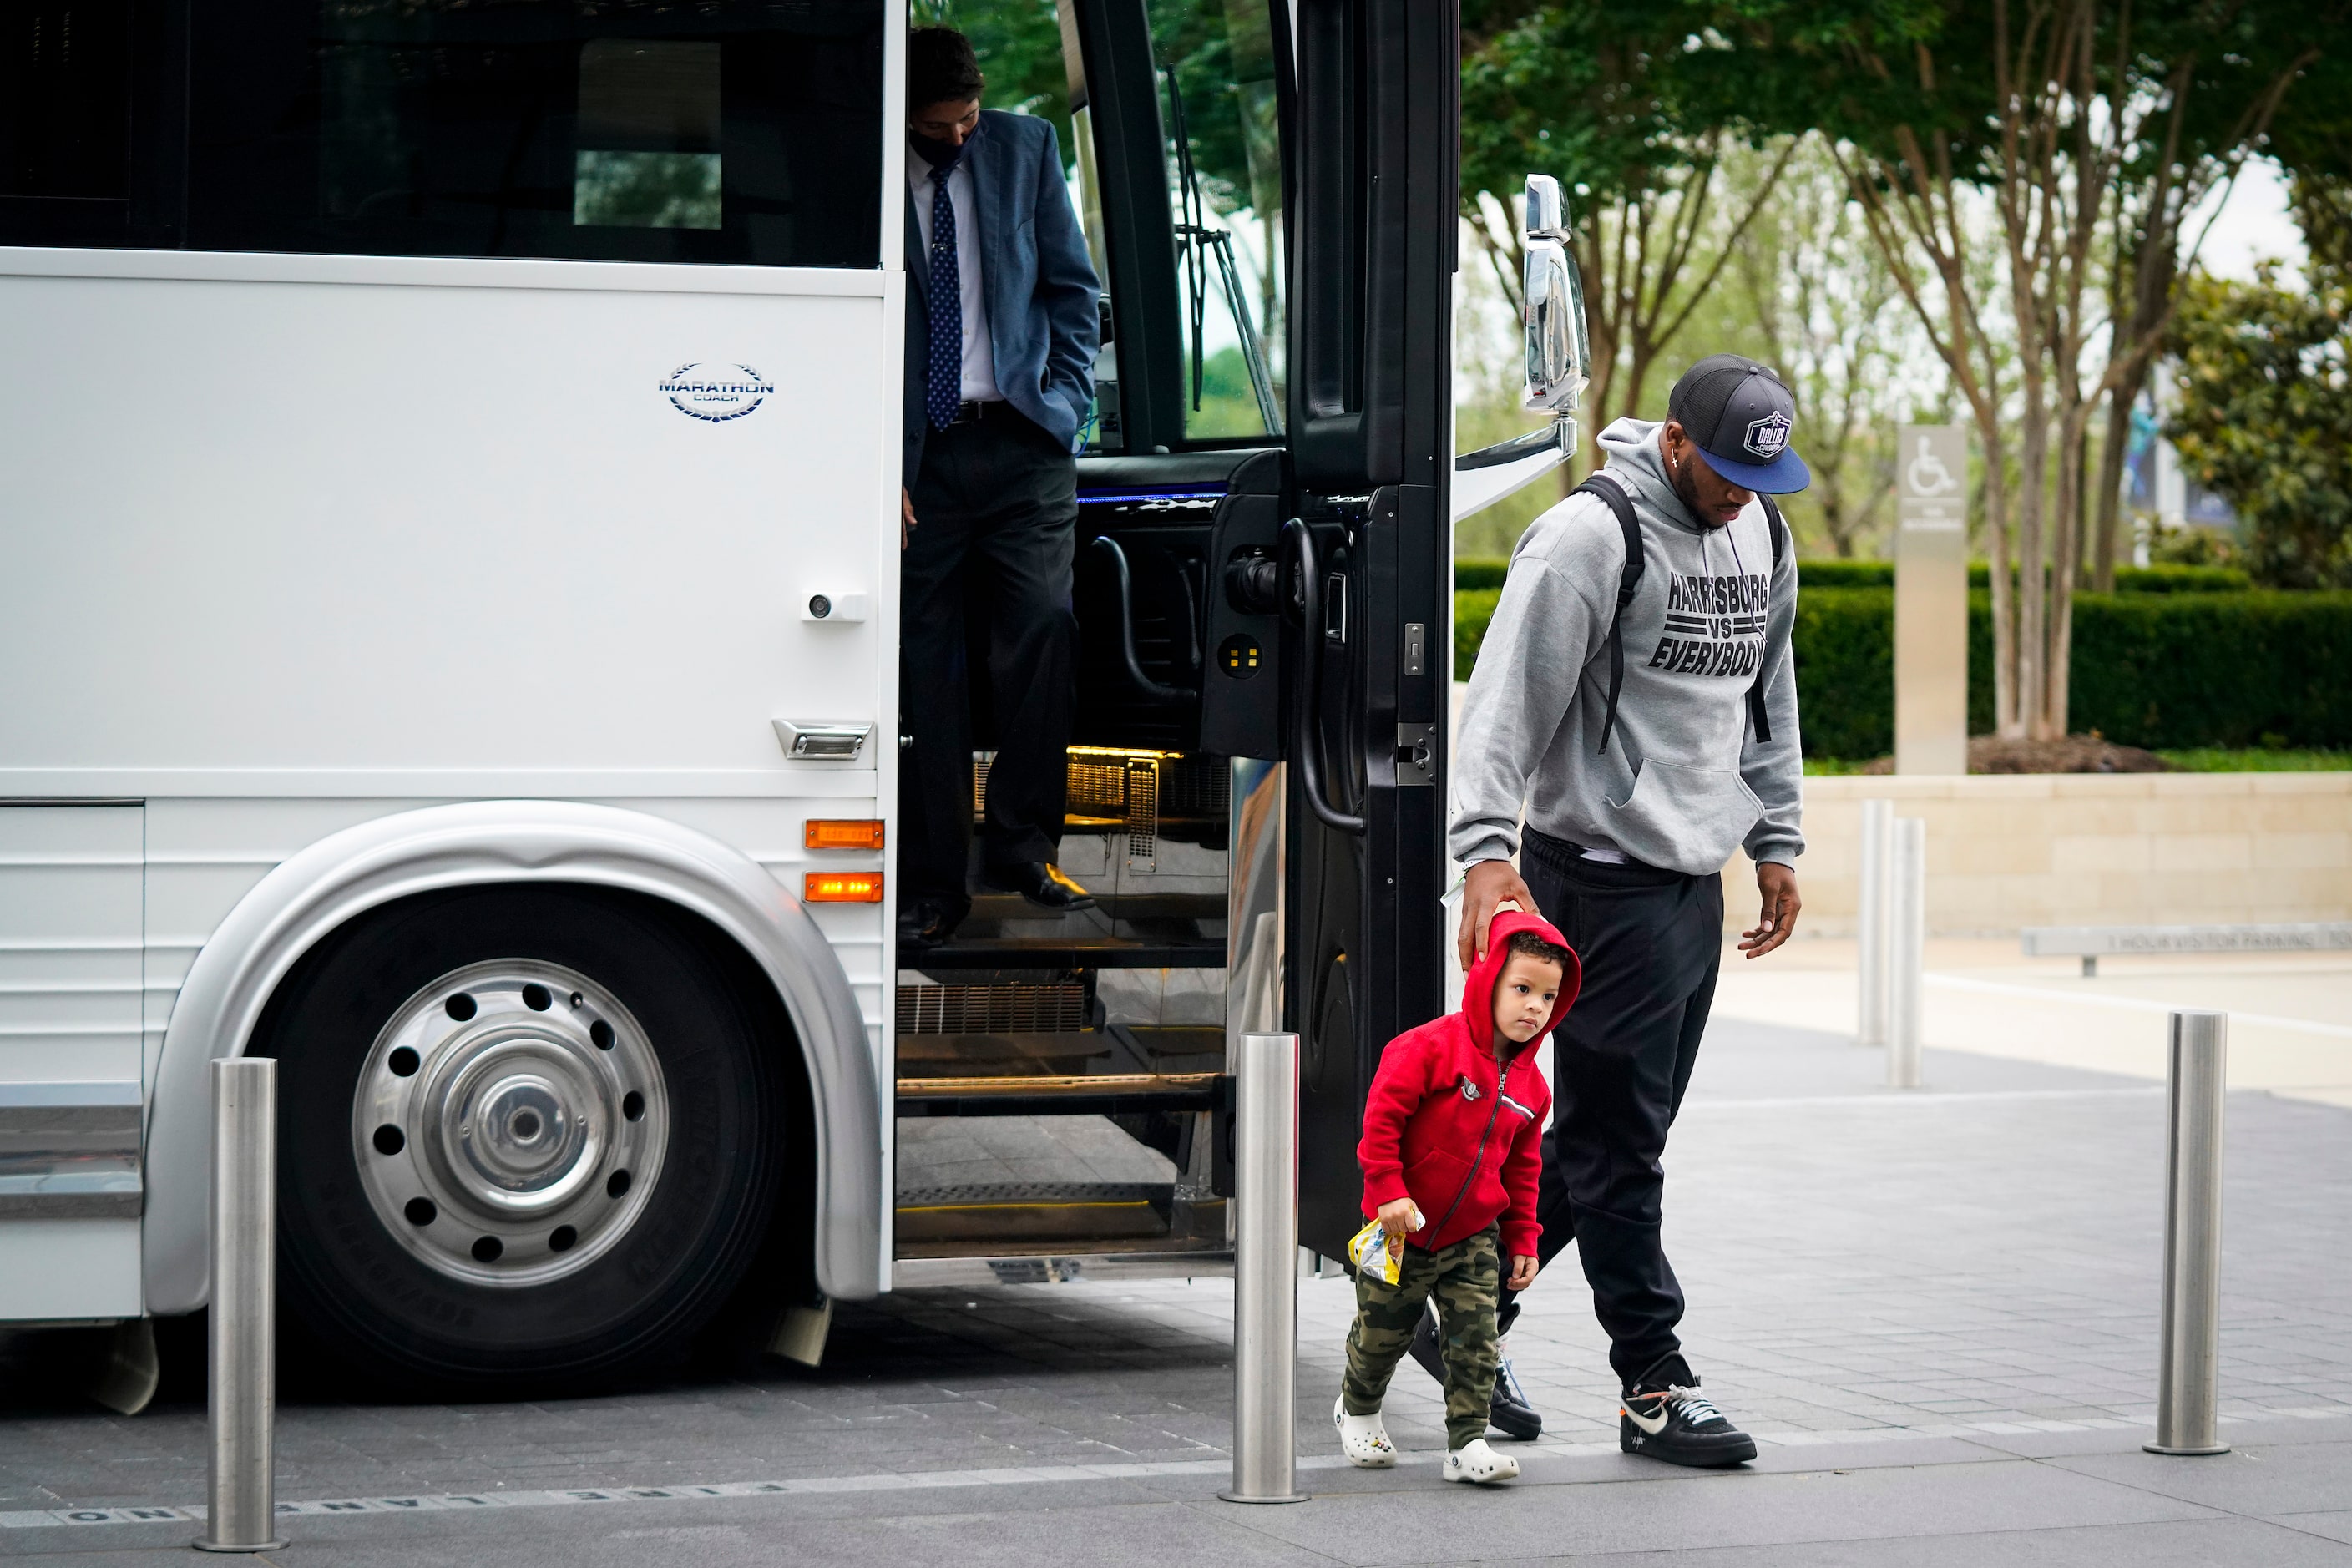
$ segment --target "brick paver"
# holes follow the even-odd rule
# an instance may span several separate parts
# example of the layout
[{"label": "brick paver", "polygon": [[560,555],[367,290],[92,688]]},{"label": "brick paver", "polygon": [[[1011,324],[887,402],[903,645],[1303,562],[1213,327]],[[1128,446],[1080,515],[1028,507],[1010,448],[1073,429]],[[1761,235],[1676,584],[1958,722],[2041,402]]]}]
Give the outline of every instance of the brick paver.
[{"label": "brick paver", "polygon": [[[1667,1243],[1691,1299],[1687,1350],[1711,1396],[1768,1443],[1764,1466],[1802,1466],[1815,1450],[1851,1463],[1925,1465],[1969,1456],[2097,1454],[2125,1464],[2152,1419],[2161,1215],[2162,1092],[2127,1080],[1960,1057],[1930,1057],[1933,1092],[1904,1097],[1870,1088],[1876,1058],[1823,1037],[1727,1025],[1711,1042],[1670,1154]],[[856,1488],[881,1475],[1028,1474],[1063,1500],[1207,1499],[1229,1440],[1231,1284],[1205,1280],[910,1291],[841,1310],[824,1369],[760,1368],[572,1400],[467,1405],[344,1405],[325,1369],[289,1369],[279,1432],[279,1496],[290,1500],[754,1481]],[[2230,1102],[2221,1393],[2246,1432],[2301,1431],[2322,1489],[2352,1500],[2352,1111],[2242,1093]],[[70,1338],[19,1332],[0,1343],[0,1511],[199,1501],[204,1492],[203,1410],[183,1397],[133,1419],[105,1415],[70,1392]],[[1528,1479],[1637,1479],[1759,1486],[1614,1457],[1614,1388],[1571,1253],[1532,1292],[1511,1349],[1549,1426]],[[1300,1281],[1299,1439],[1312,1489],[1348,1496],[1388,1486],[1427,1499],[1426,1484],[1329,1469],[1328,1417],[1351,1296],[1345,1279]],[[1409,1452],[1443,1447],[1437,1388],[1407,1364],[1390,1397],[1390,1428]],[[963,1487],[898,1491],[877,1515],[983,1506]],[[749,1510],[819,1507],[823,1489],[803,1498],[709,1501],[711,1528]],[[61,1551],[58,1531],[0,1529],[0,1553]],[[2084,1528],[2152,1530],[2177,1514],[2084,1517]],[[1924,1540],[1948,1496],[1923,1482],[1912,1504]],[[144,1550],[187,1535],[123,1525],[116,1545]],[[1222,1540],[1213,1504],[1168,1523]],[[1073,1485],[1067,1467],[1109,1467],[1098,1482]],[[2298,1552],[2332,1530],[2315,1510]],[[1287,1536],[1288,1527],[1252,1523],[1254,1543]]]}]

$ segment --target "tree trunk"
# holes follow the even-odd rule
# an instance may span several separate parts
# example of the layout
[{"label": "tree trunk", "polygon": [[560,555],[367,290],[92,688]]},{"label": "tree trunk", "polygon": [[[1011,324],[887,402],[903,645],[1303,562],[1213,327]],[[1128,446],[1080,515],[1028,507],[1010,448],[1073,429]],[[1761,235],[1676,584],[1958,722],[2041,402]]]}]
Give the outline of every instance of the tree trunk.
[{"label": "tree trunk", "polygon": [[2057,490],[2058,516],[2055,535],[2056,556],[2049,589],[2051,604],[2045,708],[2051,734],[2061,738],[2069,732],[2072,601],[2080,567],[2083,517],[2082,500],[2090,407],[2078,403],[2067,410],[2063,427]]},{"label": "tree trunk", "polygon": [[2021,430],[2017,543],[2020,607],[2016,645],[2014,685],[2019,702],[2018,721],[2025,737],[2049,739],[2047,728],[2048,590],[2046,522],[2048,446],[2049,430],[2040,378],[2030,367],[2025,377],[2024,413]]},{"label": "tree trunk", "polygon": [[2008,492],[2002,437],[1997,416],[1979,416],[1979,432],[1984,453],[1984,495],[1992,632],[1996,733],[2005,738],[2021,737],[2016,679],[2016,608],[2009,533]]}]

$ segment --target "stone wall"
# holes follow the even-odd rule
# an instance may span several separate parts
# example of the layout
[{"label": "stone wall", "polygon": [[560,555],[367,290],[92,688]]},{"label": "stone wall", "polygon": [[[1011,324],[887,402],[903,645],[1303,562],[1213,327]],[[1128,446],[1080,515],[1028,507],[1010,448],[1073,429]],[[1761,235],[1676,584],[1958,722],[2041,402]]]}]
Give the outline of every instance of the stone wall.
[{"label": "stone wall", "polygon": [[[2331,921],[2352,919],[2352,773],[1808,777],[1804,825],[1809,848],[1797,866],[1804,904],[1800,933],[1848,937],[1854,931],[1860,803],[1872,797],[1894,800],[1897,816],[1927,821],[1929,929],[1936,935],[2013,935],[2028,925]],[[1736,931],[1754,923],[1754,876],[1743,855],[1727,871],[1727,929]]]}]

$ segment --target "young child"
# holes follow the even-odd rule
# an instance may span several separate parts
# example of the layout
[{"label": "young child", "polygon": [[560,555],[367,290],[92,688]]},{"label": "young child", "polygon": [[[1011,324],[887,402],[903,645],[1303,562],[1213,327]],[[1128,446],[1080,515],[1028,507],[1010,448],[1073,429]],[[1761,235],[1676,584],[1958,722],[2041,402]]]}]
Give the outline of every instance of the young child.
[{"label": "young child", "polygon": [[1396,1462],[1380,1412],[1385,1389],[1433,1296],[1442,1321],[1449,1452],[1442,1474],[1448,1480],[1494,1484],[1519,1474],[1517,1459],[1493,1451],[1485,1438],[1497,1361],[1496,1317],[1503,1254],[1508,1254],[1510,1288],[1525,1290],[1537,1274],[1538,1147],[1551,1093],[1535,1062],[1534,1045],[1565,1015],[1579,988],[1581,966],[1557,930],[1531,914],[1506,910],[1492,921],[1487,953],[1467,975],[1462,1010],[1411,1030],[1388,1045],[1370,1091],[1358,1157],[1365,1176],[1364,1214],[1380,1219],[1391,1250],[1402,1248],[1398,1283],[1390,1286],[1370,1266],[1357,1269],[1358,1312],[1347,1342],[1348,1369],[1333,1415],[1346,1457],[1358,1468],[1389,1468]]}]

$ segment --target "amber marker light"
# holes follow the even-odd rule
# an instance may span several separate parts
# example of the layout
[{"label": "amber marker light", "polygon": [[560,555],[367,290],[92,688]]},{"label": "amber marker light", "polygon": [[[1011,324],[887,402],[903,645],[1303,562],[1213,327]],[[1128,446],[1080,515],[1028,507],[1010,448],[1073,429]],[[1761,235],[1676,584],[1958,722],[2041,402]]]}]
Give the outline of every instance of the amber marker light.
[{"label": "amber marker light", "polygon": [[805,822],[805,847],[812,849],[849,849],[877,851],[884,847],[884,823],[880,820],[812,819]]},{"label": "amber marker light", "polygon": [[879,871],[845,871],[842,872],[810,872],[804,876],[803,902],[865,903],[880,903],[883,898],[883,873]]}]

